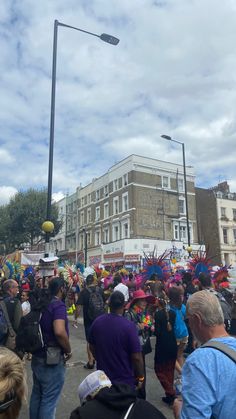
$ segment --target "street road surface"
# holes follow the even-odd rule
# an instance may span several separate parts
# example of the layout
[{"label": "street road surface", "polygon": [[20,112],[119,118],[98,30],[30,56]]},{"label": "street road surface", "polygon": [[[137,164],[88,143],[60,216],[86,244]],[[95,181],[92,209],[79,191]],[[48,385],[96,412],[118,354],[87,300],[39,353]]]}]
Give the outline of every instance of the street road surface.
[{"label": "street road surface", "polygon": [[[58,406],[56,415],[56,419],[69,419],[71,411],[79,405],[79,401],[77,393],[77,389],[79,384],[88,374],[92,372],[85,369],[83,367],[87,361],[86,348],[86,343],[82,321],[80,318],[80,324],[78,325],[78,329],[75,329],[70,321],[70,338],[73,355],[69,362],[68,362],[65,382]],[[147,386],[147,400],[157,407],[165,415],[167,419],[173,419],[173,415],[172,410],[161,401],[161,397],[164,396],[164,392],[155,375],[153,368],[153,364],[155,339],[153,337],[152,342],[153,352],[146,356]],[[29,419],[28,406],[32,385],[32,377],[30,365],[30,361],[25,360],[26,366],[28,390],[27,404],[23,405],[19,419]]]}]

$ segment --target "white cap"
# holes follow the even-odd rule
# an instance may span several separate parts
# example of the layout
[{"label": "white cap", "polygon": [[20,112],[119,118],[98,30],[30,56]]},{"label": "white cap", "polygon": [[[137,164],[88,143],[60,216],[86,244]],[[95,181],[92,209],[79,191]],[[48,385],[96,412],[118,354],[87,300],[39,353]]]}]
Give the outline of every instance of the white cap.
[{"label": "white cap", "polygon": [[85,402],[87,397],[90,396],[93,398],[99,392],[101,388],[106,387],[111,387],[112,383],[111,382],[105,373],[101,370],[97,370],[86,377],[79,386],[78,389],[78,393],[80,400],[81,404]]}]

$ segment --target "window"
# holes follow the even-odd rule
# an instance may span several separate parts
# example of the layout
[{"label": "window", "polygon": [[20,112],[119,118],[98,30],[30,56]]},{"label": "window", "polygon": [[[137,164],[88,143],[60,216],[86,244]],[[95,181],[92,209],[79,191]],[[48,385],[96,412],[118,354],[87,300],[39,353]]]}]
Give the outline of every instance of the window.
[{"label": "window", "polygon": [[96,200],[99,200],[100,195],[99,192],[101,191],[97,190],[96,193]]},{"label": "window", "polygon": [[108,196],[109,192],[108,185],[105,185],[104,189],[104,193],[106,197]]},{"label": "window", "polygon": [[87,245],[90,245],[91,243],[91,234],[89,231],[87,234]]},{"label": "window", "polygon": [[91,202],[91,194],[92,193],[88,194],[88,204],[92,203]]},{"label": "window", "polygon": [[95,231],[95,245],[99,245],[101,241],[100,240],[100,231]]},{"label": "window", "polygon": [[128,174],[125,174],[123,177],[123,186],[127,186],[128,184]]},{"label": "window", "polygon": [[81,205],[83,208],[84,204],[84,197],[82,197],[81,200]]},{"label": "window", "polygon": [[228,242],[228,229],[227,228],[223,228],[223,241],[226,245]]},{"label": "window", "polygon": [[90,223],[91,221],[91,209],[90,207],[87,211],[87,223]]},{"label": "window", "polygon": [[114,227],[113,225],[113,241],[116,241],[120,239],[119,234],[119,225],[115,225]]},{"label": "window", "polygon": [[117,191],[118,189],[118,179],[115,179],[114,182],[114,191]]},{"label": "window", "polygon": [[178,192],[184,192],[184,179],[178,178]]},{"label": "window", "polygon": [[185,199],[181,198],[178,200],[178,205],[179,209],[178,207],[179,211],[179,214],[184,214],[186,213],[185,206]]},{"label": "window", "polygon": [[106,203],[104,205],[104,219],[108,218],[109,216],[109,205],[110,204]]},{"label": "window", "polygon": [[233,213],[233,220],[236,221],[236,209],[232,209]]},{"label": "window", "polygon": [[187,227],[185,226],[180,226],[180,239],[181,241],[185,241],[187,238]]},{"label": "window", "polygon": [[113,215],[117,215],[119,212],[119,197],[115,197],[113,200]]},{"label": "window", "polygon": [[[181,241],[186,243],[187,241],[188,236],[187,233],[187,223],[182,221],[175,221],[173,227],[173,238],[176,240]],[[191,224],[189,227],[190,237],[191,242],[193,242],[192,228]]]},{"label": "window", "polygon": [[100,207],[96,207],[95,212],[95,221],[98,221],[100,218]]},{"label": "window", "polygon": [[162,176],[162,188],[167,188],[167,190],[170,186],[169,187],[170,183],[170,180],[168,176]]},{"label": "window", "polygon": [[80,225],[83,226],[84,224],[84,211],[82,211],[80,215]]},{"label": "window", "polygon": [[129,236],[129,227],[128,222],[127,222],[123,224],[123,237],[121,238],[128,238]]},{"label": "window", "polygon": [[226,217],[226,208],[225,207],[221,207],[221,217]]},{"label": "window", "polygon": [[179,226],[178,225],[174,225],[174,238],[175,240],[179,240]]},{"label": "window", "polygon": [[85,249],[84,248],[84,234],[81,234],[80,238],[81,250]]},{"label": "window", "polygon": [[124,194],[122,196],[122,211],[127,211],[128,209],[128,193]]},{"label": "window", "polygon": [[233,234],[234,244],[236,244],[236,229],[233,229]]},{"label": "window", "polygon": [[103,234],[103,239],[104,243],[108,243],[109,241],[109,228],[105,228]]}]

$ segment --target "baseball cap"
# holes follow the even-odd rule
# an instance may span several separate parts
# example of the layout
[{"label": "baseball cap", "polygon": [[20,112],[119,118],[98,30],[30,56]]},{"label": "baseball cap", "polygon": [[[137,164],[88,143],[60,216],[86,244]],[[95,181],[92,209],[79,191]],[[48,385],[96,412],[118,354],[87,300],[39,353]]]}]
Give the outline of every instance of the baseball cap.
[{"label": "baseball cap", "polygon": [[92,397],[92,398],[96,396],[96,395],[100,390],[102,388],[107,387],[111,387],[112,383],[111,382],[103,370],[97,370],[86,377],[79,386],[78,389],[78,393],[80,400],[81,404],[85,402],[88,396]]}]

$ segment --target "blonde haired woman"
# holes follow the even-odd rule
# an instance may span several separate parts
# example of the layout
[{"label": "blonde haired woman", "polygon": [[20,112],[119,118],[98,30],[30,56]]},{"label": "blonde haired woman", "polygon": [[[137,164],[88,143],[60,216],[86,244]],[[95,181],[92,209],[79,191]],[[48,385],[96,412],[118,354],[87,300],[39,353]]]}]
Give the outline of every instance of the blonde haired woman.
[{"label": "blonde haired woman", "polygon": [[18,356],[13,352],[4,347],[0,347],[0,419],[17,419],[21,408],[23,398],[24,398],[26,389],[24,369],[22,362]]}]

